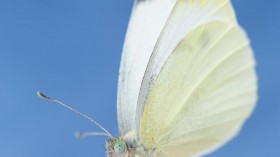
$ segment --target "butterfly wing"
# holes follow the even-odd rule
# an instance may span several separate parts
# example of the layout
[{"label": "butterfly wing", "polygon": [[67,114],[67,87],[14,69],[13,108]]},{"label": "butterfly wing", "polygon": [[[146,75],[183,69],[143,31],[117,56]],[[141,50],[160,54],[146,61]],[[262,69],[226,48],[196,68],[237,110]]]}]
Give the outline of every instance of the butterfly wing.
[{"label": "butterfly wing", "polygon": [[195,29],[183,39],[166,62],[156,80],[147,100],[142,119],[140,131],[140,138],[146,148],[156,148],[168,156],[173,156],[175,152],[177,156],[187,156],[196,155],[204,151],[212,150],[224,143],[235,135],[239,130],[244,121],[250,114],[254,106],[256,99],[256,80],[253,57],[247,40],[243,32],[235,26],[219,22],[210,22],[200,26]]},{"label": "butterfly wing", "polygon": [[184,37],[196,27],[204,23],[211,21],[221,21],[236,24],[235,16],[232,8],[228,0],[177,0],[170,14],[160,35],[149,61],[147,69],[146,69],[139,95],[137,106],[136,121],[136,130],[138,131],[139,129],[143,111],[145,106],[148,95],[162,67],[165,63],[175,48]]},{"label": "butterfly wing", "polygon": [[171,11],[175,3],[175,0],[168,0],[164,1],[160,0],[145,1],[141,0],[135,0],[129,25],[127,33],[123,50],[122,59],[120,67],[119,75],[118,90],[118,100],[117,104],[118,116],[119,131],[122,136],[135,128],[135,118],[136,112],[137,100],[139,93],[142,80],[150,57],[160,33],[163,28],[167,18]]},{"label": "butterfly wing", "polygon": [[[202,155],[214,150],[225,143],[236,135],[245,121],[253,110],[257,98],[256,93],[257,89],[253,55],[246,35],[236,23],[228,1],[222,1],[225,3],[214,3],[222,0],[208,2],[201,0],[200,3],[186,0],[184,1],[178,1],[172,11],[173,15],[169,17],[173,24],[178,25],[174,32],[170,32],[167,24],[164,33],[168,35],[161,35],[160,41],[157,44],[157,50],[153,52],[147,70],[145,74],[142,86],[147,86],[143,91],[149,91],[147,98],[140,96],[145,105],[138,104],[138,112],[141,113],[141,106],[143,106],[143,113],[141,118],[140,133],[140,137],[141,141],[146,148],[154,149],[163,156],[193,156]],[[192,27],[180,27],[178,23],[185,18],[175,15],[178,13],[183,14],[187,12],[192,13],[194,12],[187,9],[192,5],[198,10],[212,10],[216,15],[198,23]],[[145,78],[150,82],[145,84]],[[183,39],[178,38],[179,34]],[[179,29],[177,36],[175,35],[177,31]],[[156,77],[152,77],[154,72]],[[179,41],[177,45],[175,41]]]}]

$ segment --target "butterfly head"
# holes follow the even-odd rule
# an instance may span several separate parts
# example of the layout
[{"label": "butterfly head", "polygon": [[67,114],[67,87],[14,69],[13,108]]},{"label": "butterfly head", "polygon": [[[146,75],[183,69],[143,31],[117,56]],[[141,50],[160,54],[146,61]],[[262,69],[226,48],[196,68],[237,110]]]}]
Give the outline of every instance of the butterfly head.
[{"label": "butterfly head", "polygon": [[109,157],[120,157],[125,156],[128,152],[128,145],[126,141],[124,139],[120,138],[112,138],[114,139],[109,139],[106,141],[106,145],[107,155]]},{"label": "butterfly head", "polygon": [[138,141],[136,137],[134,131],[132,131],[122,136],[111,138],[109,138],[106,142],[107,157],[136,157],[134,156],[140,157],[144,157],[145,151],[144,147],[141,143],[139,139]]},{"label": "butterfly head", "polygon": [[117,141],[114,145],[114,151],[116,154],[120,154],[125,152],[127,149],[126,143],[123,141]]}]

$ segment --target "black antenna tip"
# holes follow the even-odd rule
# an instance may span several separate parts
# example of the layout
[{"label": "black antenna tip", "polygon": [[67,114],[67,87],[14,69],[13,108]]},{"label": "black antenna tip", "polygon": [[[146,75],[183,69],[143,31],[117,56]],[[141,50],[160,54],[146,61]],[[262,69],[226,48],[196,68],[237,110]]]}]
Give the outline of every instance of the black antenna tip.
[{"label": "black antenna tip", "polygon": [[51,100],[51,98],[45,95],[41,92],[38,91],[37,94],[37,96],[44,99]]}]

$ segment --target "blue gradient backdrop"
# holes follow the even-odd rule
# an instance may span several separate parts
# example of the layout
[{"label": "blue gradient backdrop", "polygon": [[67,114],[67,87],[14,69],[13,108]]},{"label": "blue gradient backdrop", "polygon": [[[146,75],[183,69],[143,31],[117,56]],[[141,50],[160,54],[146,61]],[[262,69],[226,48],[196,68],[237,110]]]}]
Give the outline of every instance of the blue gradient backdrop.
[{"label": "blue gradient backdrop", "polygon": [[[76,139],[73,134],[76,130],[85,131],[97,131],[98,129],[87,121],[61,107],[42,100],[36,96],[36,92],[40,90],[73,106],[91,116],[99,122],[113,134],[117,136],[116,103],[116,98],[118,71],[123,43],[133,1],[129,0],[2,0],[0,4],[0,147],[0,157],[104,157],[104,137],[93,137],[81,140]],[[232,0],[240,23],[246,29],[251,40],[258,64],[257,68],[259,79],[259,98],[258,105],[253,115],[247,122],[240,135],[217,152],[213,153],[208,157],[273,157],[280,156],[280,111],[279,107],[280,85],[280,45],[279,41],[280,15],[280,0]]]}]

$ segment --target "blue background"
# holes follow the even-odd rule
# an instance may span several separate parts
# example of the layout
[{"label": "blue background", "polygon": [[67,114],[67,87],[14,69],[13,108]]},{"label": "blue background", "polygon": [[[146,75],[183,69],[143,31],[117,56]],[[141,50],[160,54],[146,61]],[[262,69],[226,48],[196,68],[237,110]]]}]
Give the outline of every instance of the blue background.
[{"label": "blue background", "polygon": [[[0,146],[0,157],[100,157],[104,156],[104,137],[92,137],[81,140],[76,139],[72,134],[76,131],[97,131],[98,129],[87,121],[61,107],[40,99],[36,96],[36,92],[40,90],[77,108],[95,119],[113,134],[117,136],[116,103],[116,98],[118,71],[123,43],[133,1],[128,0],[11,0],[0,0]],[[280,156],[280,111],[279,107],[280,85],[280,45],[279,41],[280,31],[280,0],[233,0],[240,24],[246,29],[251,40],[258,64],[257,70],[259,77],[259,99],[257,108],[238,137],[218,151],[210,155],[210,157],[271,157]]]}]

